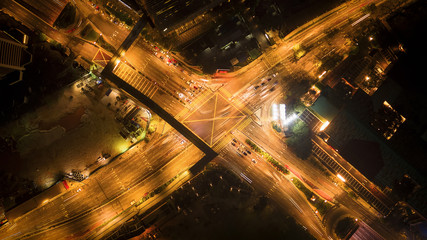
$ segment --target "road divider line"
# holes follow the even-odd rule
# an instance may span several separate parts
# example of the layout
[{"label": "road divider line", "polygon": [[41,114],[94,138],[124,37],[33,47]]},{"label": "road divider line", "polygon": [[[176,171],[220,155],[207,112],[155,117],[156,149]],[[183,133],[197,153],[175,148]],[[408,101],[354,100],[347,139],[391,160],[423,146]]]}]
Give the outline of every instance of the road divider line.
[{"label": "road divider line", "polygon": [[249,183],[251,184],[252,182],[252,180],[248,178],[245,174],[241,173],[240,172],[240,176]]},{"label": "road divider line", "polygon": [[289,199],[291,202],[297,209],[300,213],[304,213],[303,212],[299,205],[290,197],[289,198]]}]

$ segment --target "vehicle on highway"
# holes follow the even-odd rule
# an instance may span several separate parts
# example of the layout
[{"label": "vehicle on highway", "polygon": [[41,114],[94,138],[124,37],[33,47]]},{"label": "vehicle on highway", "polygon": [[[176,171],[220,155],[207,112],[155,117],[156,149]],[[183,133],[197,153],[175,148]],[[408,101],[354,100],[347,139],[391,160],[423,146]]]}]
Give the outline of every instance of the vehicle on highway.
[{"label": "vehicle on highway", "polygon": [[251,154],[251,152],[249,150],[245,151],[249,154]]},{"label": "vehicle on highway", "polygon": [[234,142],[232,142],[230,143],[234,146],[236,146]]},{"label": "vehicle on highway", "polygon": [[237,140],[233,138],[232,142],[233,141],[235,143],[237,143]]},{"label": "vehicle on highway", "polygon": [[7,222],[8,224],[8,220],[5,218],[3,218],[0,222],[0,227],[6,224]]},{"label": "vehicle on highway", "polygon": [[254,88],[254,90],[257,90],[259,87],[257,84]]},{"label": "vehicle on highway", "polygon": [[257,163],[255,159],[250,160],[255,164]]},{"label": "vehicle on highway", "polygon": [[243,153],[242,151],[243,155],[247,156],[247,153],[243,151]]}]

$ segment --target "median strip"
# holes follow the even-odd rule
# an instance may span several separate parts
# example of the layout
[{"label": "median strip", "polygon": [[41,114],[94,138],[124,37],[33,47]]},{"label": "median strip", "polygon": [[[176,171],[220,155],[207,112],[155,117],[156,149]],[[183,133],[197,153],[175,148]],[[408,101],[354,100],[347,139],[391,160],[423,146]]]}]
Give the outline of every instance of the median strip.
[{"label": "median strip", "polygon": [[310,190],[299,180],[295,177],[291,179],[292,183],[305,195],[308,201],[316,210],[316,214],[318,213],[323,216],[332,206],[328,201],[321,198],[321,197],[314,193]]},{"label": "median strip", "polygon": [[268,153],[264,151],[260,148],[254,143],[251,140],[247,139],[246,138],[246,143],[256,152],[263,156],[267,161],[268,162],[280,172],[284,174],[289,174],[289,170],[285,167],[282,165],[276,160]]}]

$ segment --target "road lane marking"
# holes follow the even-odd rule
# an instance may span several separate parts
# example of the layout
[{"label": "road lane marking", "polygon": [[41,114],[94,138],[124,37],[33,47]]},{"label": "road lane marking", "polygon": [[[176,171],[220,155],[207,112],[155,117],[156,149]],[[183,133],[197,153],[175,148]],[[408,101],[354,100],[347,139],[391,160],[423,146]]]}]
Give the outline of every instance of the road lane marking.
[{"label": "road lane marking", "polygon": [[69,197],[62,202],[65,202],[75,197],[76,196],[78,195],[76,194],[72,195],[71,197]]},{"label": "road lane marking", "polygon": [[240,176],[244,179],[249,183],[251,184],[252,182],[252,180],[248,178],[245,174],[241,173],[240,172]]},{"label": "road lane marking", "polygon": [[288,198],[291,202],[297,209],[300,213],[304,213],[303,212],[299,205],[290,197]]}]

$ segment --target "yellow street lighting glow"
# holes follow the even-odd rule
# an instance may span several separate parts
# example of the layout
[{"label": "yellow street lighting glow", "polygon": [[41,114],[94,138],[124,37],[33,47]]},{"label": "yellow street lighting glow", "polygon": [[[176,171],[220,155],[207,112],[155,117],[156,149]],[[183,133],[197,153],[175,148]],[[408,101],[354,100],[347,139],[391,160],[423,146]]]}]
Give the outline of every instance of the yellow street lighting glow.
[{"label": "yellow street lighting glow", "polygon": [[365,79],[366,80],[368,81],[370,78],[369,76],[366,76]]},{"label": "yellow street lighting glow", "polygon": [[118,151],[118,152],[122,153],[128,150],[128,146],[126,142],[125,142],[120,141],[116,143],[115,147]]},{"label": "yellow street lighting glow", "polygon": [[327,71],[325,71],[320,75],[318,77],[319,79],[323,77],[324,75],[324,73],[325,75]]},{"label": "yellow street lighting glow", "polygon": [[322,131],[326,129],[326,128],[330,123],[331,122],[327,121],[323,123],[319,130],[320,131]]},{"label": "yellow street lighting glow", "polygon": [[342,182],[346,182],[346,179],[342,176],[339,174],[337,174],[337,176]]},{"label": "yellow street lighting glow", "polygon": [[122,61],[119,59],[118,59],[116,60],[116,64],[118,64]]}]

